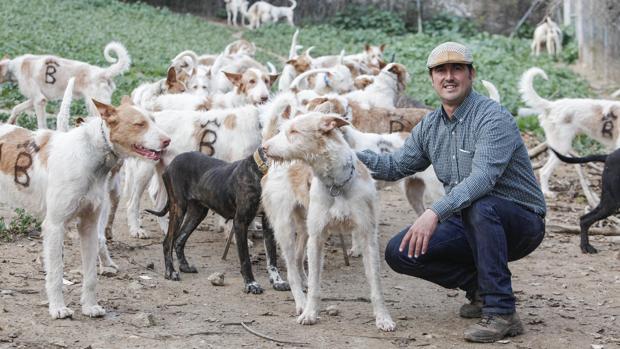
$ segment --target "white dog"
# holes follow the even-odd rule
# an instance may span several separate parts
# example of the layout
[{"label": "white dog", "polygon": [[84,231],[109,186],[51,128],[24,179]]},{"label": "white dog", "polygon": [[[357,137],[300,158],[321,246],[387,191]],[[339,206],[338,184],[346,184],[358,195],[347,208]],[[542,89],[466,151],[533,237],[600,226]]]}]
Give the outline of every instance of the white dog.
[{"label": "white dog", "polygon": [[532,44],[531,43],[532,54],[533,54],[539,57],[542,45],[545,45],[549,55],[554,56],[560,53],[562,49],[562,32],[558,25],[547,16],[543,22],[535,29]]},{"label": "white dog", "polygon": [[[116,87],[113,78],[129,70],[131,60],[124,46],[117,42],[110,42],[104,49],[104,56],[107,61],[114,64],[106,68],[97,67],[80,61],[66,59],[51,55],[22,55],[13,59],[5,58],[0,61],[0,82],[4,82],[9,80],[17,82],[20,92],[28,99],[13,108],[8,123],[14,124],[18,115],[24,111],[34,109],[37,119],[38,129],[47,128],[45,110],[47,102],[61,99],[71,77],[75,77],[74,93],[84,98],[90,114],[96,116],[96,109],[90,101],[94,99],[106,103],[110,103],[112,95]],[[110,56],[111,51],[115,53],[117,59]]]},{"label": "white dog", "polygon": [[398,63],[390,63],[382,69],[378,75],[374,77],[373,82],[367,86],[362,90],[357,90],[344,95],[347,99],[372,107],[395,108],[395,102],[399,93],[403,92],[410,78],[408,73],[406,67]]},{"label": "white dog", "polygon": [[280,7],[272,5],[264,1],[259,1],[253,4],[249,9],[247,13],[247,16],[249,20],[249,25],[250,29],[258,29],[263,24],[269,21],[275,23],[281,18],[286,18],[290,26],[294,26],[293,18],[294,16],[294,10],[298,3],[294,0],[288,0],[292,3],[290,7]]},{"label": "white dog", "polygon": [[[598,141],[611,150],[620,147],[620,101],[588,99],[567,98],[551,101],[544,99],[537,94],[533,87],[533,80],[535,76],[539,75],[548,80],[546,73],[541,68],[533,67],[524,73],[520,82],[520,90],[523,100],[529,107],[542,111],[539,117],[539,122],[545,133],[547,144],[560,153],[565,154],[572,149],[572,141],[577,134],[584,134]],[[548,196],[555,196],[549,188],[549,179],[554,169],[561,161],[549,150],[549,159],[540,171],[540,182],[543,193]]]},{"label": "white dog", "polygon": [[103,235],[100,216],[106,199],[105,184],[108,173],[121,159],[128,157],[140,157],[157,161],[170,141],[168,137],[158,129],[145,112],[131,105],[126,99],[118,108],[93,101],[102,117],[91,118],[82,125],[67,132],[40,130],[34,132],[12,125],[0,125],[0,146],[2,150],[0,162],[0,185],[2,192],[1,199],[10,204],[25,208],[44,218],[42,228],[46,285],[50,315],[55,319],[71,317],[74,312],[65,305],[62,292],[64,233],[70,221],[78,217],[78,231],[81,239],[82,269],[83,276],[81,302],[83,314],[90,317],[102,317],[106,311],[96,302],[96,267],[98,248],[98,236]]},{"label": "white dog", "polygon": [[241,23],[244,24],[246,15],[248,8],[248,4],[249,4],[247,0],[224,0],[226,9],[227,17],[227,21],[228,25],[237,26],[237,16],[240,12],[241,16]]},{"label": "white dog", "polygon": [[[336,115],[327,115],[320,113],[309,113],[292,119],[284,124],[281,132],[263,144],[266,155],[277,161],[297,160],[310,165],[314,174],[310,187],[307,207],[308,257],[309,274],[308,281],[308,301],[306,302],[302,291],[298,265],[294,258],[295,250],[293,243],[294,238],[289,229],[281,230],[274,224],[274,232],[284,254],[297,313],[301,313],[297,321],[302,324],[313,324],[317,322],[320,305],[320,278],[323,262],[323,249],[328,232],[352,232],[362,242],[365,272],[371,288],[371,299],[376,319],[376,326],[383,331],[393,331],[396,326],[385,307],[379,271],[380,259],[377,232],[378,221],[377,212],[377,194],[374,182],[368,170],[357,158],[354,151],[349,147],[338,128],[347,125],[347,121]],[[292,195],[286,189],[263,186],[263,200],[266,211],[272,222],[272,215],[279,215],[277,226],[281,224],[282,213],[289,214],[291,207],[278,207],[279,197],[284,194]]]}]

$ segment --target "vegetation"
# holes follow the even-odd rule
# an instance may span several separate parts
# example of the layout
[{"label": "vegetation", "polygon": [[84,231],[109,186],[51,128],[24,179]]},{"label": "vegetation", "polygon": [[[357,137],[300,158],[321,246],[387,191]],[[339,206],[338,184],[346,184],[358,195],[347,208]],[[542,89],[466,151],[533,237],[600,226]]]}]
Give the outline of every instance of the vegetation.
[{"label": "vegetation", "polygon": [[16,216],[7,224],[2,216],[0,219],[0,241],[14,241],[20,237],[27,236],[31,232],[35,231],[40,232],[41,230],[41,222],[21,209],[16,209],[15,212]]}]

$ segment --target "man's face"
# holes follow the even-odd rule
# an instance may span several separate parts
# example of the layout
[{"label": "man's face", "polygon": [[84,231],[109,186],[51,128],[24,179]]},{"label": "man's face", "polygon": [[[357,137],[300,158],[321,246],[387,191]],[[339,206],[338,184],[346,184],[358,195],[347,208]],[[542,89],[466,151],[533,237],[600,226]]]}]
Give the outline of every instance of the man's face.
[{"label": "man's face", "polygon": [[448,63],[432,68],[431,73],[431,78],[433,87],[441,99],[443,104],[451,105],[460,104],[465,98],[471,90],[473,81],[475,77],[475,70],[472,68],[471,73],[466,64]]}]

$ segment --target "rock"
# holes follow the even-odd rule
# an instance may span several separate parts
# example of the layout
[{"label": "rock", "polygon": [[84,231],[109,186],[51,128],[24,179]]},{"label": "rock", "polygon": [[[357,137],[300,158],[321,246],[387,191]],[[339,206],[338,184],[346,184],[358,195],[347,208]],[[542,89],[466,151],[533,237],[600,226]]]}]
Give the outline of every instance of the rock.
[{"label": "rock", "polygon": [[604,349],[604,346],[603,345],[591,344],[591,349]]},{"label": "rock", "polygon": [[150,270],[154,270],[154,264],[155,263],[151,262],[146,265],[146,269]]},{"label": "rock", "polygon": [[510,340],[500,340],[496,342],[502,344],[507,344],[511,342]]},{"label": "rock", "polygon": [[326,313],[330,316],[338,316],[339,314],[339,310],[337,306],[335,305],[331,305],[326,308]]},{"label": "rock", "polygon": [[451,291],[447,293],[447,296],[450,297],[454,297],[458,296],[459,292],[457,291]]},{"label": "rock", "polygon": [[212,285],[217,286],[223,286],[224,284],[224,273],[218,272],[214,272],[216,273],[211,274],[208,278]]},{"label": "rock", "polygon": [[156,323],[154,317],[151,313],[139,313],[134,316],[132,323],[136,326],[139,327],[151,327],[156,325]]},{"label": "rock", "polygon": [[14,291],[6,289],[0,291],[0,295],[5,296],[12,296],[14,295]]}]

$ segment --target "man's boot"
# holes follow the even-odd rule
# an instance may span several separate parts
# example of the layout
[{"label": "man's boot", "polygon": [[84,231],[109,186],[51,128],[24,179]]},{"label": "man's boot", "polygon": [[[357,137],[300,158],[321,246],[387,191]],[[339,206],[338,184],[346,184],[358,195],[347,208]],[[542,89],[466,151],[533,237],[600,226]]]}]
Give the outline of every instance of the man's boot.
[{"label": "man's boot", "polygon": [[462,305],[459,311],[460,317],[465,318],[480,318],[482,315],[482,310],[483,302],[477,291],[472,298],[468,297],[471,303]]},{"label": "man's boot", "polygon": [[523,333],[524,331],[522,324],[516,312],[515,313],[506,315],[496,314],[483,315],[480,321],[476,324],[471,326],[464,331],[464,337],[467,341],[474,342],[485,343],[494,342],[502,339],[507,336],[515,336]]}]

